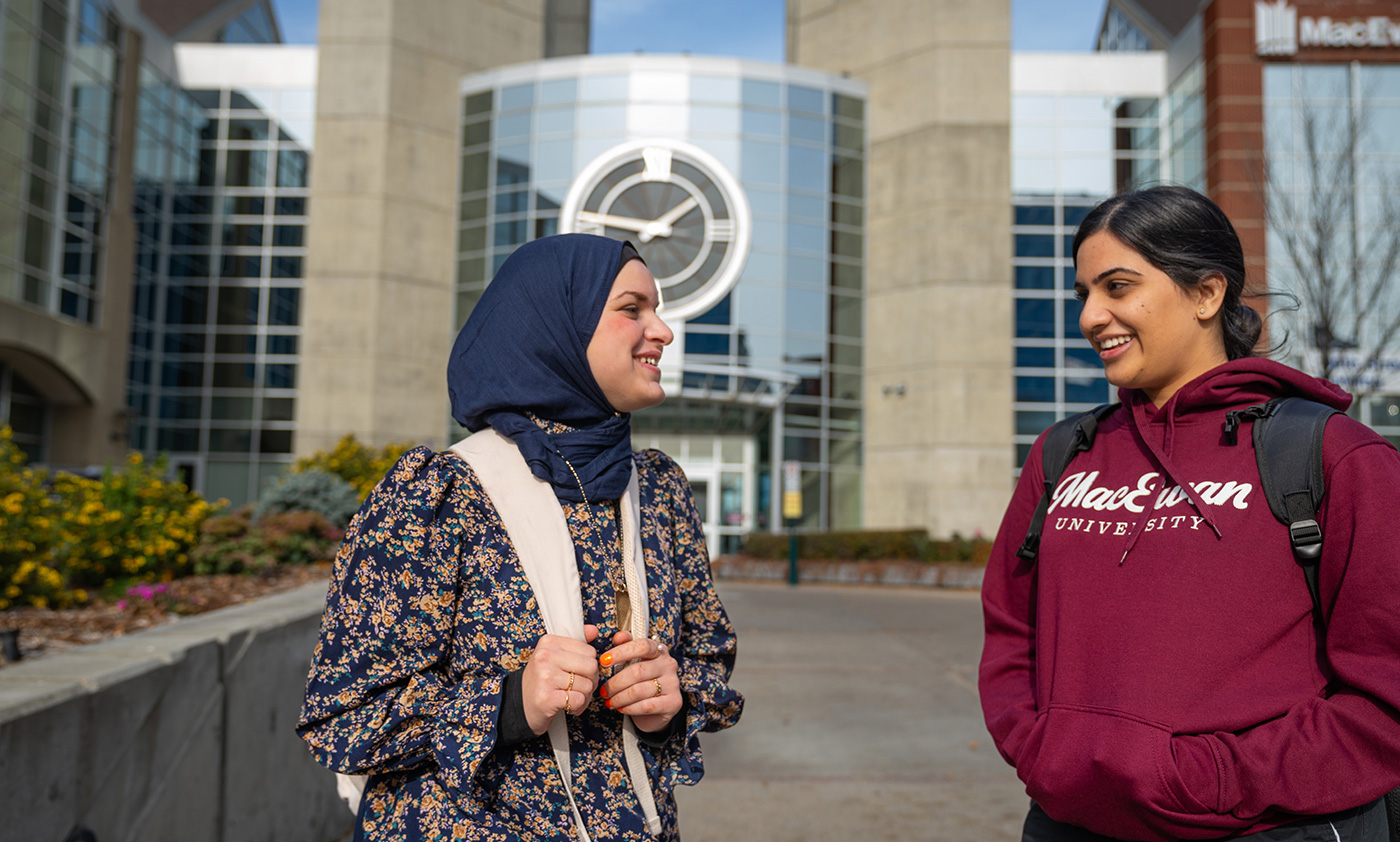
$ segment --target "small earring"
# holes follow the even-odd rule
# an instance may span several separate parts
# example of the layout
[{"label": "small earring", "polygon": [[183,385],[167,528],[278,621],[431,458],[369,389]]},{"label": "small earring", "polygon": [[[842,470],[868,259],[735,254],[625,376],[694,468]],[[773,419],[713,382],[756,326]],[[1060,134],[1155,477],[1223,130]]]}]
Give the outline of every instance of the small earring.
[{"label": "small earring", "polygon": [[1203,307],[1199,309],[1199,314],[1203,316],[1206,314],[1206,308]]}]

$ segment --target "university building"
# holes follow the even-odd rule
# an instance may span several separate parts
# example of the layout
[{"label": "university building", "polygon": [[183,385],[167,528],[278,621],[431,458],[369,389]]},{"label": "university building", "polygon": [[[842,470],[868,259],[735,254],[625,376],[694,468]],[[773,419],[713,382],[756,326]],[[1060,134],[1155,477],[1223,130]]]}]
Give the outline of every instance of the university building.
[{"label": "university building", "polygon": [[[803,529],[924,527],[936,534],[994,532],[1029,444],[1055,419],[1113,398],[1094,352],[1078,333],[1070,242],[1087,209],[1118,190],[1162,182],[1188,184],[1217,199],[1240,227],[1254,283],[1280,292],[1304,288],[1280,215],[1320,194],[1336,200],[1334,268],[1384,275],[1385,231],[1397,229],[1400,109],[1400,9],[1396,3],[1110,0],[1094,53],[1011,53],[1008,0],[787,0],[787,64],[699,56],[587,55],[591,15],[588,0],[322,0],[319,45],[283,46],[268,0],[0,0],[0,416],[37,461],[71,468],[104,464],[130,448],[161,453],[201,492],[239,502],[255,498],[298,455],[329,447],[347,433],[374,444],[410,440],[441,448],[453,440],[443,374],[453,337],[501,261],[522,242],[561,231],[590,231],[634,240],[659,279],[676,340],[663,359],[669,401],[634,416],[635,443],[671,452],[692,478],[714,552],[734,550],[744,532],[780,527],[785,463],[794,463]],[[1360,418],[1400,437],[1400,388],[1386,380],[1390,358],[1367,359],[1400,305],[1359,294],[1344,297],[1325,324],[1307,306],[1270,318],[1270,333],[1301,361],[1364,374]]]}]

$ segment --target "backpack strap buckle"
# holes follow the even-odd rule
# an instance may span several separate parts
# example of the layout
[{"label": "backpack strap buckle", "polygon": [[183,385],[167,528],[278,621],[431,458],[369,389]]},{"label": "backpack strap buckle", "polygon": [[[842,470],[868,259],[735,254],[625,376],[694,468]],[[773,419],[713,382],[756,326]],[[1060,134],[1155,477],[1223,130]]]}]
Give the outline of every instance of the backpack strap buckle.
[{"label": "backpack strap buckle", "polygon": [[1309,519],[1289,523],[1289,533],[1294,553],[1300,561],[1305,560],[1309,561],[1317,559],[1320,555],[1322,547],[1322,533],[1316,520]]}]

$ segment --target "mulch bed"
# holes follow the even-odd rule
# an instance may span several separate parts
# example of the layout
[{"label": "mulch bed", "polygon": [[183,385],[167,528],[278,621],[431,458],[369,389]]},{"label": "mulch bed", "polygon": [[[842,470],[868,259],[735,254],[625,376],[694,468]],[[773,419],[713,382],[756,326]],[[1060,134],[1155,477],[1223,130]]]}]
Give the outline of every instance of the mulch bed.
[{"label": "mulch bed", "polygon": [[[277,567],[249,575],[223,574],[185,577],[166,583],[162,592],[149,597],[130,595],[125,599],[110,602],[96,601],[84,607],[60,610],[25,608],[0,611],[0,629],[20,629],[19,644],[22,658],[33,659],[55,654],[72,648],[178,620],[182,617],[230,606],[313,582],[329,580],[330,563]],[[0,668],[10,664],[0,652]]]}]

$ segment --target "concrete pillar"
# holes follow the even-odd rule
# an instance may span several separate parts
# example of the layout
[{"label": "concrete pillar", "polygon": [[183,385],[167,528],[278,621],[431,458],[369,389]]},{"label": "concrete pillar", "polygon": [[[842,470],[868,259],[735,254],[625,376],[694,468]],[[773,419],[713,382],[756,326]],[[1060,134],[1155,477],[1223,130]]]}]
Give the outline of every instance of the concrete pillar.
[{"label": "concrete pillar", "polygon": [[322,0],[314,151],[312,164],[296,445],[298,456],[328,448],[348,432],[372,444],[409,440],[442,446],[448,417],[444,368],[453,337],[454,216],[458,190],[459,78],[498,65],[540,59],[544,54],[544,0]]},{"label": "concrete pillar", "polygon": [[1011,409],[1010,6],[1009,0],[969,3],[958,0],[787,0],[789,62],[850,75],[869,83],[865,383],[864,522],[868,528],[925,527],[936,535],[995,531],[1010,495],[1013,467]]}]

